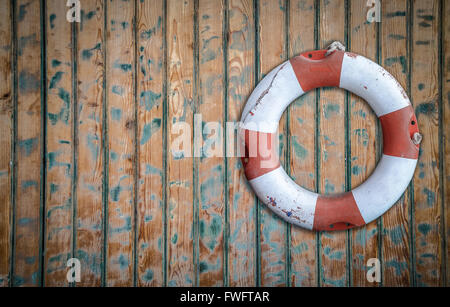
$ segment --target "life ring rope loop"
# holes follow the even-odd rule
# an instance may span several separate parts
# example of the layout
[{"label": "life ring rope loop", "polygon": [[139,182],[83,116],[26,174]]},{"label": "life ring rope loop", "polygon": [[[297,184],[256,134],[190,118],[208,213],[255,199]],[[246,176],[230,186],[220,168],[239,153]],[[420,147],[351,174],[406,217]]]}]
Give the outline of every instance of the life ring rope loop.
[{"label": "life ring rope loop", "polygon": [[[398,82],[382,67],[364,57],[348,52],[344,52],[344,47],[336,41],[328,49],[305,52],[279,65],[263,78],[250,96],[242,114],[241,123],[241,138],[246,151],[242,161],[246,177],[259,199],[286,221],[308,229],[321,230],[342,230],[360,226],[375,220],[391,207],[401,196],[411,180],[417,163],[421,139],[416,116],[405,92]],[[350,91],[366,100],[379,118],[383,132],[383,155],[371,176],[359,186],[351,191],[339,195],[325,196],[309,191],[299,186],[286,174],[278,159],[277,134],[278,123],[285,109],[298,97],[311,90],[320,87],[339,87]]]}]

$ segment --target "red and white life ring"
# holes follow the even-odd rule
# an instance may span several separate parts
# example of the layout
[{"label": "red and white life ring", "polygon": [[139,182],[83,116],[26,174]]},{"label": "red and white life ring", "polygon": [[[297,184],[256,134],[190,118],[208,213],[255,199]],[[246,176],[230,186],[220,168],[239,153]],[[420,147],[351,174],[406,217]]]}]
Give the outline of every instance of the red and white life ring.
[{"label": "red and white life ring", "polygon": [[[376,219],[384,213],[399,199],[406,189],[413,176],[417,162],[421,137],[414,112],[407,95],[399,83],[382,67],[362,56],[342,51],[340,43],[332,43],[332,49],[307,52],[288,60],[271,71],[257,86],[249,98],[243,112],[241,120],[241,141],[245,144],[246,155],[242,159],[246,177],[259,199],[286,221],[310,230],[343,230],[363,225]],[[279,161],[274,143],[279,121],[284,111],[294,99],[311,90],[320,87],[341,87],[365,99],[372,108],[380,120],[383,132],[383,154],[375,170],[367,180],[351,191],[340,195],[325,196],[316,194],[297,185],[286,173]],[[260,143],[265,143],[268,150],[264,155],[259,149]]]}]

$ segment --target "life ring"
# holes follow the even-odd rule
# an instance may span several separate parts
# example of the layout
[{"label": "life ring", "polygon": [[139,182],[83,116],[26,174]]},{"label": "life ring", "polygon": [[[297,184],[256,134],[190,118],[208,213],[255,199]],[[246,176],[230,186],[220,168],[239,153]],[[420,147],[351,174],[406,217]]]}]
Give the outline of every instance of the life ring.
[{"label": "life ring", "polygon": [[[347,52],[339,42],[335,42],[328,49],[306,52],[283,63],[267,74],[254,90],[247,102],[242,114],[240,125],[241,145],[245,147],[245,155],[241,158],[248,182],[260,200],[286,221],[307,229],[320,231],[343,230],[364,225],[376,219],[386,212],[403,194],[413,176],[419,154],[419,146],[421,139],[415,114],[407,95],[395,78],[379,65],[362,56]],[[379,118],[383,132],[383,154],[376,168],[368,179],[352,191],[337,195],[325,196],[314,193],[299,186],[287,175],[280,163],[277,155],[276,136],[279,121],[284,111],[296,98],[313,89],[321,87],[341,87],[365,99]],[[261,149],[267,147],[267,152],[263,153]]]}]

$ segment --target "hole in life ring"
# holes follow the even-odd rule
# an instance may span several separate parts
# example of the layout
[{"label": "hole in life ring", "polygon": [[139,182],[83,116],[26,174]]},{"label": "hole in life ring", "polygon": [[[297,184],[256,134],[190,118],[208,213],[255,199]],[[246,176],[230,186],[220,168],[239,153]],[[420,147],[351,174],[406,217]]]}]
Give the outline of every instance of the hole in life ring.
[{"label": "hole in life ring", "polygon": [[415,125],[417,123],[414,121],[415,120],[411,121],[411,125]]}]

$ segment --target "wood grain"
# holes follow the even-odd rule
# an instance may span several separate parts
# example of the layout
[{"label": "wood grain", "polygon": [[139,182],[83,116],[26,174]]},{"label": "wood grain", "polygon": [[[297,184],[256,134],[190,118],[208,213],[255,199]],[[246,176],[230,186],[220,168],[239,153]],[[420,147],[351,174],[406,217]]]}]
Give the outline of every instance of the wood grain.
[{"label": "wood grain", "polygon": [[135,12],[134,1],[129,1],[114,0],[107,3],[107,39],[106,44],[107,56],[106,60],[107,96],[107,120],[109,156],[108,161],[108,210],[107,257],[107,286],[132,286],[134,281],[134,256],[133,251],[134,247],[135,211],[134,205],[135,147],[135,138],[136,128],[134,90],[134,68],[135,52],[133,22]]},{"label": "wood grain", "polygon": [[[316,126],[316,91],[310,91],[292,103],[289,109],[289,123],[290,142],[289,151],[290,163],[289,167],[290,175],[299,185],[311,191],[316,191],[317,180],[315,171],[316,155],[315,148]],[[317,249],[317,233],[292,226],[290,230],[291,241],[290,252],[290,286],[316,286],[318,282],[317,261],[316,257]],[[290,1],[289,14],[289,58],[304,52],[315,49],[315,0],[305,0]]]},{"label": "wood grain", "polygon": [[[175,0],[167,2],[167,11],[168,75],[168,144],[171,149],[167,154],[168,170],[167,236],[168,252],[167,257],[168,265],[167,282],[169,286],[194,286],[196,282],[196,268],[194,264],[194,250],[197,239],[194,233],[193,182],[193,169],[192,148],[188,149],[188,145],[192,144],[194,108],[193,84],[194,80],[194,0],[183,1]],[[180,152],[180,148],[172,148],[183,131],[190,134],[184,147],[185,153]],[[180,123],[185,126],[184,131],[176,129],[174,125]]]},{"label": "wood grain", "polygon": [[41,196],[45,191],[41,191],[43,168],[42,144],[43,140],[43,129],[41,114],[43,107],[43,96],[41,90],[43,85],[41,74],[42,70],[41,63],[41,4],[39,0],[19,0],[15,2],[17,46],[17,125],[15,172],[17,176],[15,183],[16,196],[15,194],[14,267],[12,285],[17,286],[37,286],[41,284],[42,273],[40,269],[41,260],[42,220],[43,201],[41,201]]},{"label": "wood grain", "polygon": [[[240,159],[234,156],[227,159],[228,171],[227,175],[228,181],[229,223],[228,262],[229,277],[229,286],[256,286],[257,276],[256,245],[256,199],[245,177]],[[227,115],[228,121],[240,121],[241,113],[249,96],[255,85],[255,53],[254,49],[255,43],[255,31],[253,1],[249,0],[228,0],[229,20],[228,43],[227,49],[228,57],[228,94]],[[227,146],[228,151],[235,146]],[[231,132],[226,134],[230,136]]]},{"label": "wood grain", "polygon": [[67,285],[66,272],[66,264],[68,259],[72,258],[72,234],[73,198],[72,191],[75,166],[73,162],[74,143],[73,134],[73,113],[74,109],[72,69],[75,61],[72,56],[72,24],[67,22],[65,14],[60,14],[66,10],[65,2],[57,0],[46,1],[46,37],[47,79],[46,137],[46,150],[47,156],[45,192],[45,273],[45,285],[52,286],[62,286]]},{"label": "wood grain", "polygon": [[163,90],[164,82],[164,51],[163,47],[164,1],[138,2],[137,31],[138,65],[137,69],[138,129],[138,135],[137,139],[139,176],[138,187],[138,214],[137,218],[138,242],[136,248],[138,263],[138,286],[164,286],[164,280],[164,235],[164,197],[163,193],[165,176],[164,169],[164,161],[166,153],[163,149],[164,135],[163,127],[165,98]]},{"label": "wood grain", "polygon": [[[383,286],[406,286],[411,285],[411,263],[410,258],[411,244],[410,240],[411,218],[410,214],[411,206],[410,189],[409,187],[400,200],[388,211],[383,215],[382,220],[382,281]],[[408,5],[406,0],[391,0],[382,2],[382,18],[380,35],[381,47],[380,63],[386,70],[392,74],[405,90],[409,91],[408,77],[409,73],[408,30]]]},{"label": "wood grain", "polygon": [[439,82],[439,19],[440,1],[413,1],[412,48],[411,94],[412,103],[415,109],[420,131],[424,137],[421,146],[418,165],[413,181],[414,189],[414,230],[415,282],[417,286],[437,286],[442,284],[443,276],[441,270],[441,263],[443,256],[440,234],[441,212],[441,195],[439,183]]},{"label": "wood grain", "polygon": [[[287,280],[286,261],[287,252],[286,248],[287,236],[287,224],[262,203],[259,203],[260,239],[260,257],[261,268],[260,277],[262,286],[279,286],[286,285]],[[287,53],[285,49],[285,19],[286,5],[285,1],[279,1],[261,0],[259,3],[259,27],[260,31],[259,44],[259,76],[260,80],[275,67],[286,60]],[[285,163],[286,151],[286,113],[279,122],[279,153],[281,164]]]},{"label": "wood grain", "polygon": [[104,157],[105,150],[103,146],[107,141],[103,137],[105,131],[104,120],[104,82],[105,60],[104,56],[105,42],[104,22],[105,22],[104,0],[97,0],[83,3],[81,23],[77,27],[77,93],[78,101],[76,129],[77,153],[76,209],[75,256],[81,261],[81,282],[76,286],[100,286],[102,282],[104,234],[103,218],[105,209],[103,203]]},{"label": "wood grain", "polygon": [[[443,180],[442,184],[444,188],[444,197],[443,201],[445,222],[444,227],[444,254],[446,262],[444,264],[446,268],[446,285],[442,285],[448,287],[450,284],[450,251],[449,247],[450,233],[450,209],[449,205],[450,201],[450,137],[448,133],[450,130],[450,18],[444,18],[441,22],[443,23],[442,34],[444,40],[443,45],[444,62],[441,64],[443,68],[442,74],[443,90],[442,94],[443,116],[442,122],[443,154],[441,158],[444,162],[443,168],[444,172],[442,176]],[[442,10],[442,16],[450,16],[450,4],[448,1],[444,1],[444,7]]]},{"label": "wood grain", "polygon": [[[352,189],[354,189],[366,180],[375,168],[380,145],[377,133],[377,118],[368,103],[359,97],[353,94],[349,94],[348,108],[349,130],[348,142],[347,147],[350,149],[347,173],[350,177],[350,184]],[[380,258],[378,247],[378,235],[377,220],[369,224],[351,231],[351,253],[352,259],[351,266],[352,286],[377,286],[377,283],[369,283],[366,276],[367,272],[366,262],[371,258]],[[349,51],[360,54],[377,63],[377,22],[368,23],[366,15],[368,10],[365,1],[351,1],[350,9],[351,13],[348,27],[349,31]]]},{"label": "wood grain", "polygon": [[11,167],[12,151],[13,123],[12,118],[13,114],[12,87],[12,19],[12,11],[11,2],[7,1],[0,10],[0,109],[0,148],[2,148],[2,153],[0,156],[0,189],[2,192],[0,196],[0,287],[4,287],[9,285],[10,277],[11,244],[12,199],[11,197],[12,185],[12,171]]},{"label": "wood grain", "polygon": [[222,45],[223,21],[223,1],[200,0],[198,10],[198,56],[199,68],[198,72],[199,84],[196,112],[201,115],[202,124],[198,130],[196,125],[194,131],[202,141],[203,147],[200,158],[196,160],[198,165],[197,184],[197,198],[199,214],[199,286],[222,286],[224,281],[224,252],[223,248],[225,228],[225,195],[224,191],[225,163],[222,157],[224,153],[224,145],[223,138],[225,125],[223,120],[225,107],[223,86],[224,68],[224,58]]},{"label": "wood grain", "polygon": [[[319,194],[334,194],[346,191],[346,143],[346,105],[345,92],[341,89],[328,89],[320,89],[319,112],[319,147],[320,151],[319,158]],[[347,231],[338,232],[321,232],[320,237],[320,286],[346,286],[349,282],[347,271]],[[322,0],[320,4],[319,39],[319,48],[325,48],[332,42],[337,40],[345,44],[345,0],[332,1]]]}]

